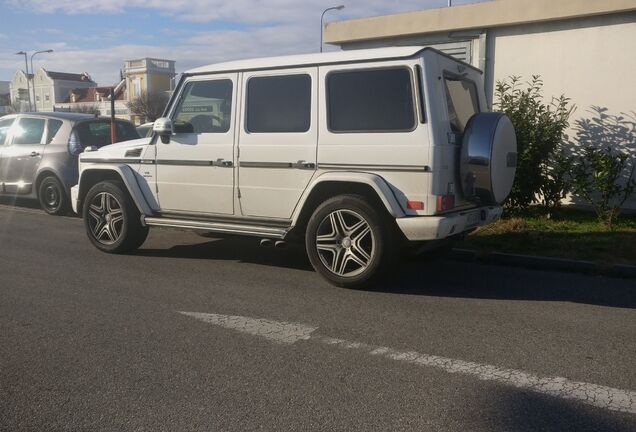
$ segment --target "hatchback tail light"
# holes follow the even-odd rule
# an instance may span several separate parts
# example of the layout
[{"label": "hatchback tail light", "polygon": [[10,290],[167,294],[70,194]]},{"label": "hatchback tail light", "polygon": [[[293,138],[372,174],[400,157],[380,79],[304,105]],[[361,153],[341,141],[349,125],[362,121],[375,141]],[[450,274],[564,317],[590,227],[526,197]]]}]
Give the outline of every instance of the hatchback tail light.
[{"label": "hatchback tail light", "polygon": [[68,151],[70,155],[75,156],[79,155],[83,151],[83,147],[81,145],[78,137],[75,131],[72,131],[69,138],[68,147]]}]

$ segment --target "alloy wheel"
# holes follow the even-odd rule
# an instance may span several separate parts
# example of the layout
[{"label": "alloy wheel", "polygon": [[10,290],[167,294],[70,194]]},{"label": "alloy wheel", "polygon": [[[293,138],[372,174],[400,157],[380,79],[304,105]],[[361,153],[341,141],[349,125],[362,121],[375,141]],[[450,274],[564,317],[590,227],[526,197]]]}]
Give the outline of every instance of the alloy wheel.
[{"label": "alloy wheel", "polygon": [[316,245],[319,257],[323,265],[334,274],[343,277],[353,277],[365,271],[374,258],[375,250],[375,240],[369,223],[359,214],[351,210],[342,209],[331,212],[320,222],[316,235]]},{"label": "alloy wheel", "polygon": [[114,195],[107,192],[100,192],[94,196],[90,204],[88,211],[89,218],[88,222],[91,233],[96,240],[105,245],[110,245],[115,243],[120,237],[122,233],[124,221],[123,211],[121,205]]}]

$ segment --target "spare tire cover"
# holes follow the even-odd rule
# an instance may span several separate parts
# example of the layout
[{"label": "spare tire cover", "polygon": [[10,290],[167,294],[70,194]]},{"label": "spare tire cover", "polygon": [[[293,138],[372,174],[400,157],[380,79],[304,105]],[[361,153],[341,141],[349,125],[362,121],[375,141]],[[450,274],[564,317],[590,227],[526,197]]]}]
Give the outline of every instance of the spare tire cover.
[{"label": "spare tire cover", "polygon": [[507,197],[511,190],[516,170],[517,160],[517,148],[515,131],[511,121],[505,114],[493,112],[476,113],[469,121],[464,133],[460,155],[460,182],[464,198],[484,204],[501,204]]}]

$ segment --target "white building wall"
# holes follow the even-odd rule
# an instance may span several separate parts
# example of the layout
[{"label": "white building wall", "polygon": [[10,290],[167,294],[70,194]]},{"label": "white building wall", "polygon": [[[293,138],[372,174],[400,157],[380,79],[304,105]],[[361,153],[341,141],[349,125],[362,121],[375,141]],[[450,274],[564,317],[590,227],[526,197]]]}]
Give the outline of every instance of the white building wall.
[{"label": "white building wall", "polygon": [[489,31],[487,75],[491,92],[494,82],[513,75],[520,75],[528,79],[534,74],[541,75],[544,82],[544,95],[549,96],[567,95],[578,108],[573,117],[587,117],[587,108],[592,105],[605,107],[613,113],[636,111],[636,81],[633,77],[636,70],[636,13],[572,20],[493,29]]}]

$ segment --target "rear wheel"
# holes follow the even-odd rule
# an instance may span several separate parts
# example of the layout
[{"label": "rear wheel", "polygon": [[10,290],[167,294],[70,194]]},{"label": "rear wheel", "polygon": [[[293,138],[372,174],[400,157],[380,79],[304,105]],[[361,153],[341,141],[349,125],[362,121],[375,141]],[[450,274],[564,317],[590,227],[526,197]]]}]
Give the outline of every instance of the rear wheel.
[{"label": "rear wheel", "polygon": [[85,197],[82,214],[86,231],[91,242],[100,250],[111,253],[122,253],[137,249],[146,239],[148,232],[148,227],[142,226],[141,222],[140,213],[121,183],[110,181],[106,181],[97,184],[90,189]]},{"label": "rear wheel", "polygon": [[373,208],[364,197],[356,195],[342,195],[327,200],[317,208],[309,221],[305,235],[305,243],[308,256],[314,269],[329,281],[337,286],[356,288],[372,285],[378,282],[399,256],[393,227],[390,220],[381,212]]},{"label": "rear wheel", "polygon": [[40,182],[38,189],[38,199],[43,210],[51,215],[61,215],[69,213],[69,200],[62,184],[55,176],[48,176]]}]

